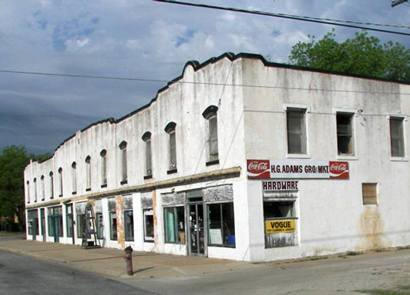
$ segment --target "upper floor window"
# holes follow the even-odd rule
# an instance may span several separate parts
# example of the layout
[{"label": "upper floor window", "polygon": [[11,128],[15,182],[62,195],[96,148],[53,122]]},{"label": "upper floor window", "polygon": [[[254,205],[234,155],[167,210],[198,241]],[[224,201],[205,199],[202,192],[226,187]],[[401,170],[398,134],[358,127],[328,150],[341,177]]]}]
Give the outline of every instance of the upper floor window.
[{"label": "upper floor window", "polygon": [[219,163],[218,140],[218,130],[217,115],[218,107],[214,106],[210,106],[203,112],[203,116],[207,121],[207,141],[208,159],[207,164],[214,164]]},{"label": "upper floor window", "polygon": [[50,179],[50,199],[53,199],[54,197],[54,183],[53,172],[50,171],[49,175]]},{"label": "upper floor window", "polygon": [[27,203],[30,203],[30,185],[29,181],[26,182],[27,186],[26,184],[27,194]]},{"label": "upper floor window", "polygon": [[143,178],[148,178],[152,177],[152,172],[153,174],[152,167],[152,156],[151,137],[151,133],[146,131],[142,137],[142,138],[145,143],[145,177]]},{"label": "upper floor window", "polygon": [[76,169],[77,167],[76,162],[73,162],[71,166],[72,170],[72,194],[76,194],[77,192],[77,169]]},{"label": "upper floor window", "polygon": [[399,117],[390,117],[389,124],[390,122],[390,134],[391,156],[394,157],[405,157],[404,135],[404,129],[403,127],[404,123],[404,119]]},{"label": "upper floor window", "polygon": [[91,189],[91,157],[89,156],[87,156],[85,160],[86,168],[86,191],[90,191]]},{"label": "upper floor window", "polygon": [[336,113],[337,133],[337,137],[338,155],[354,155],[353,129],[353,113]]},{"label": "upper floor window", "polygon": [[60,167],[58,170],[58,176],[59,180],[58,178],[59,184],[59,196],[62,197],[63,195],[63,169]]},{"label": "upper floor window", "polygon": [[287,146],[288,154],[307,154],[307,148],[306,125],[306,109],[288,108],[286,112],[287,130]]},{"label": "upper floor window", "polygon": [[44,175],[42,175],[40,179],[41,179],[41,200],[44,201],[45,199],[45,186]]},{"label": "upper floor window", "polygon": [[34,202],[37,202],[37,180],[35,177],[33,181],[34,185]]},{"label": "upper floor window", "polygon": [[122,141],[119,146],[120,150],[120,155],[121,159],[120,164],[121,162],[121,184],[126,184],[127,182],[127,142],[123,141]]},{"label": "upper floor window", "polygon": [[106,187],[107,185],[107,153],[105,149],[100,152],[101,162],[101,187]]},{"label": "upper floor window", "polygon": [[174,122],[170,122],[165,128],[166,133],[167,132],[169,136],[168,143],[168,151],[169,169],[168,173],[176,172],[177,168],[177,164],[176,145],[176,132],[175,134],[176,125]]}]

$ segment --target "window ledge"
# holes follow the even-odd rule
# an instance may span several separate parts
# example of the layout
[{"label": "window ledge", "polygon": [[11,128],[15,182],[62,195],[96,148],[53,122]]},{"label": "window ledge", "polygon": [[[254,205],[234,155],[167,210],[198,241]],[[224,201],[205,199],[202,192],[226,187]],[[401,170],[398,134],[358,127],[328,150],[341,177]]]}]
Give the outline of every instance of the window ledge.
[{"label": "window ledge", "polygon": [[312,157],[308,154],[286,154],[286,158],[297,159],[309,159]]},{"label": "window ledge", "polygon": [[78,193],[75,191],[71,193],[73,194],[71,195],[76,195]]},{"label": "window ledge", "polygon": [[87,192],[92,190],[90,189],[92,188],[87,188],[86,190]]},{"label": "window ledge", "polygon": [[129,183],[127,181],[127,180],[124,180],[119,183],[122,185]]},{"label": "window ledge", "polygon": [[169,169],[167,172],[167,174],[172,174],[177,173],[177,169],[175,168],[173,169]]},{"label": "window ledge", "polygon": [[62,197],[64,195],[60,194],[59,197]]},{"label": "window ledge", "polygon": [[352,161],[358,160],[358,157],[354,155],[337,155],[336,158],[337,160],[341,160]]},{"label": "window ledge", "polygon": [[215,160],[209,161],[206,162],[206,166],[216,165],[219,164],[219,159]]},{"label": "window ledge", "polygon": [[152,179],[154,177],[151,175],[146,175],[145,177],[144,175],[144,180]]},{"label": "window ledge", "polygon": [[107,186],[107,184],[103,184],[102,183],[101,188],[106,188]]},{"label": "window ledge", "polygon": [[404,157],[390,157],[390,161],[395,162],[408,162],[409,160],[408,158]]}]

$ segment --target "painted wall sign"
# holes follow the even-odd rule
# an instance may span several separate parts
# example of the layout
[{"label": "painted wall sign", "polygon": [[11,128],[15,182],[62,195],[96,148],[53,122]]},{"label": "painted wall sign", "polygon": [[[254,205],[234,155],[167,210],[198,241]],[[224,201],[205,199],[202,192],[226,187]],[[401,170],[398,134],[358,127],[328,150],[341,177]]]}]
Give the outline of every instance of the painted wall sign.
[{"label": "painted wall sign", "polygon": [[340,161],[317,161],[285,160],[272,161],[270,160],[247,160],[247,171],[249,179],[278,179],[282,178],[313,179],[349,179],[349,166],[348,162]]},{"label": "painted wall sign", "polygon": [[266,234],[285,233],[292,233],[296,231],[296,220],[294,219],[280,219],[278,220],[265,220],[265,232]]},{"label": "painted wall sign", "polygon": [[285,192],[298,191],[298,181],[296,180],[266,180],[262,182],[262,185],[263,191],[268,192]]}]

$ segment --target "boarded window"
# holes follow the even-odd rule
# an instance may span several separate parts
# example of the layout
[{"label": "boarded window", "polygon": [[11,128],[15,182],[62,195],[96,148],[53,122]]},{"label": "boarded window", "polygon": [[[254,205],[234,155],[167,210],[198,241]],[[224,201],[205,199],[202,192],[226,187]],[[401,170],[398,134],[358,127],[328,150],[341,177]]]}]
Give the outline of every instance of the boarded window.
[{"label": "boarded window", "polygon": [[405,157],[404,140],[403,126],[404,120],[403,118],[391,117],[390,120],[390,134],[391,152],[391,156],[394,157]]},{"label": "boarded window", "polygon": [[235,236],[234,213],[233,204],[231,201],[230,203],[208,204],[208,223],[209,221],[208,244],[210,245],[230,247],[235,247]]},{"label": "boarded window", "polygon": [[305,117],[306,109],[287,109],[287,130],[288,152],[290,154],[306,154],[306,128]]},{"label": "boarded window", "polygon": [[337,135],[338,155],[354,155],[353,134],[353,114],[349,113],[336,113],[337,129]]},{"label": "boarded window", "polygon": [[174,207],[164,208],[165,230],[165,243],[172,243],[185,244],[185,220],[184,207]]},{"label": "boarded window", "polygon": [[362,186],[362,190],[363,204],[366,205],[377,205],[378,202],[377,197],[377,183],[363,183]]}]

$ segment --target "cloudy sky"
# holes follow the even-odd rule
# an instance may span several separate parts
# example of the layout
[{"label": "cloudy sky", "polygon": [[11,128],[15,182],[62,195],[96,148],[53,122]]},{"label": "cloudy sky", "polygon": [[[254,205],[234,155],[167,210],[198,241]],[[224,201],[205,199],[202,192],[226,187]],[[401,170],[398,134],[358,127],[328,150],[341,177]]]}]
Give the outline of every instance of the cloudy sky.
[{"label": "cloudy sky", "polygon": [[[0,70],[9,70],[130,77],[171,80],[180,74],[186,61],[194,59],[202,61],[227,51],[260,53],[277,62],[286,62],[291,47],[298,41],[308,40],[308,35],[321,36],[333,27],[330,26],[181,6],[159,3],[148,0],[1,0],[0,5]],[[37,153],[50,152],[66,138],[76,131],[95,121],[109,117],[121,117],[149,101],[164,84],[160,82],[149,82],[85,79],[0,73],[0,148],[9,145],[25,145],[29,151]],[[202,0],[203,3],[301,15],[390,24],[410,24],[410,6],[408,2],[391,9],[389,0],[351,0],[335,1],[313,0]],[[384,40],[398,41],[410,47],[410,38],[380,33],[374,35]],[[336,33],[340,40],[351,37],[356,30],[337,28]]]}]

